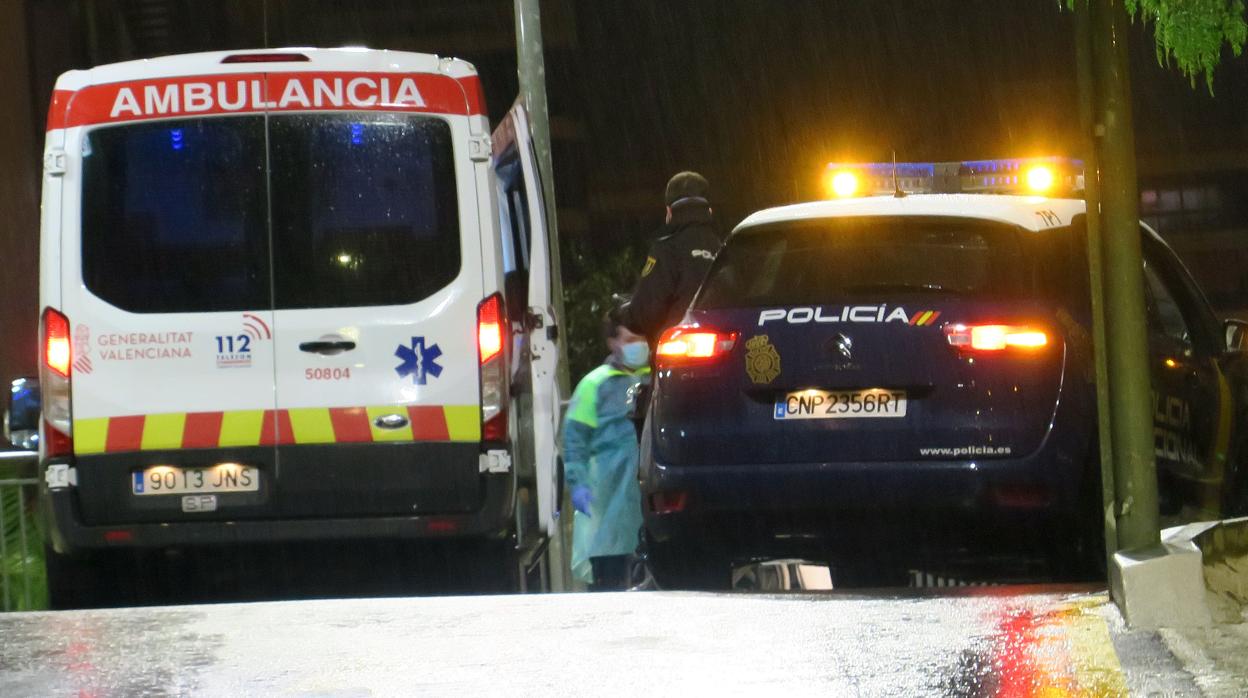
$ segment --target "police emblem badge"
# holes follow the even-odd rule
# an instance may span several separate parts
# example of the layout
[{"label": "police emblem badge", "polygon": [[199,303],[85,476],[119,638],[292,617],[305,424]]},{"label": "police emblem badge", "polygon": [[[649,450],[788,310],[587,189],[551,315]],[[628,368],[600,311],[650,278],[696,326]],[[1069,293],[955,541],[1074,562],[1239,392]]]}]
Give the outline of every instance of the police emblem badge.
[{"label": "police emblem badge", "polygon": [[775,347],[771,344],[767,335],[757,335],[746,342],[747,353],[745,359],[747,373],[755,384],[764,384],[771,383],[779,375],[781,367],[780,357]]}]

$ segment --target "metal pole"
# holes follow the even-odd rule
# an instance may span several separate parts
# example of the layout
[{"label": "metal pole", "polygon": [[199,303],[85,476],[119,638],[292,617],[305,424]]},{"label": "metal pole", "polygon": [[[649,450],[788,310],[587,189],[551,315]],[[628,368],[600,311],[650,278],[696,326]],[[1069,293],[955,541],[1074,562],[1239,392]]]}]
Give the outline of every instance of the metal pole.
[{"label": "metal pole", "polygon": [[1113,555],[1118,545],[1115,512],[1114,461],[1113,457],[1108,372],[1106,357],[1103,264],[1100,206],[1101,202],[1100,171],[1095,132],[1098,103],[1093,74],[1094,66],[1091,26],[1092,1],[1085,0],[1076,4],[1075,13],[1076,66],[1082,153],[1084,163],[1086,215],[1086,241],[1092,321],[1092,336],[1095,370],[1103,522],[1106,554]]},{"label": "metal pole", "polygon": [[1106,339],[1113,448],[1119,550],[1133,550],[1159,544],[1159,513],[1154,453],[1151,390],[1138,205],[1138,191],[1130,90],[1128,44],[1129,19],[1122,0],[1100,0],[1092,15],[1094,77],[1099,99],[1097,114],[1101,159]]},{"label": "metal pole", "polygon": [[[541,23],[540,0],[514,0],[518,80],[521,97],[527,111],[544,197],[551,288],[555,323],[562,333],[557,343],[559,356],[557,377],[561,396],[570,394],[570,380],[566,351],[566,330],[557,220],[557,209],[554,183]],[[563,540],[572,541],[570,527],[571,515],[561,521],[560,533],[551,535],[547,553],[550,564],[550,588],[554,591],[570,590],[572,582],[570,575],[570,546],[563,546]],[[561,509],[566,512],[572,511],[565,500]]]}]

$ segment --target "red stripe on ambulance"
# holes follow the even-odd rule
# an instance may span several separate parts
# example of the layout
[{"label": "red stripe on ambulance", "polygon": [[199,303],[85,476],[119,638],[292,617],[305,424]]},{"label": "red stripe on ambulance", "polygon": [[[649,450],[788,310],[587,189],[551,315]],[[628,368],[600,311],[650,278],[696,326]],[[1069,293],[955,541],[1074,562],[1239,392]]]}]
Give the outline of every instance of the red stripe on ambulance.
[{"label": "red stripe on ambulance", "polygon": [[336,442],[369,442],[373,439],[366,408],[330,408],[329,412]]},{"label": "red stripe on ambulance", "polygon": [[182,440],[182,448],[215,448],[219,445],[221,428],[224,414],[220,412],[208,412],[204,413],[187,413]]},{"label": "red stripe on ambulance", "polygon": [[411,406],[407,407],[414,440],[442,441],[449,440],[449,430],[445,415],[441,407],[425,406]]},{"label": "red stripe on ambulance", "polygon": [[108,424],[106,446],[106,450],[110,452],[121,451],[140,451],[146,417],[141,415],[111,418]]},{"label": "red stripe on ambulance", "polygon": [[93,124],[167,118],[260,112],[362,110],[443,113],[457,115],[472,115],[484,113],[484,101],[477,78],[459,80],[434,73],[310,72],[286,72],[187,76],[93,85],[74,92],[59,90],[54,93],[48,119],[48,130]]}]

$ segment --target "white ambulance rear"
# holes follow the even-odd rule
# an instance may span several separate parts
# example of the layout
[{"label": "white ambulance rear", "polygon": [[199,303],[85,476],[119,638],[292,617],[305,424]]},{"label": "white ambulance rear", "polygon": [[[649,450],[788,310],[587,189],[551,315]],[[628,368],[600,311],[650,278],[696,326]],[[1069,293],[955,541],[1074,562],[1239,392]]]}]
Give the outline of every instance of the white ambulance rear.
[{"label": "white ambulance rear", "polygon": [[[538,190],[525,188],[525,265],[518,266],[494,168],[480,80],[464,61],[403,52],[299,49],[177,56],[69,72],[59,78],[50,111],[45,158],[40,278],[44,356],[42,458],[52,519],[53,576],[83,551],[104,548],[351,538],[475,537],[508,540],[515,533],[517,489],[534,480],[542,482],[542,530],[553,530],[555,389],[553,369],[530,378],[529,356],[554,360],[554,334],[536,333],[529,348],[528,326],[553,325],[548,288],[548,263],[529,263],[529,250],[546,251]],[[513,382],[541,398],[526,418],[543,422],[521,468],[513,467]],[[504,298],[507,273],[512,284],[525,298]]]}]

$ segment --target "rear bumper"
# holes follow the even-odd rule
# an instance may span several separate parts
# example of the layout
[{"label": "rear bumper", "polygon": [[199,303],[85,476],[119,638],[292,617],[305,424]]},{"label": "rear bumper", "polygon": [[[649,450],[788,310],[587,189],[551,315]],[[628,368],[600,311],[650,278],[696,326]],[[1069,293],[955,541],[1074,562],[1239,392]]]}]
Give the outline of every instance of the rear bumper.
[{"label": "rear bumper", "polygon": [[[478,444],[453,444],[454,448],[418,449],[410,452],[416,456],[403,464],[375,458],[366,460],[367,451],[354,454],[362,460],[343,464],[340,472],[371,476],[372,494],[359,485],[358,478],[315,478],[325,463],[306,454],[297,468],[286,462],[280,477],[263,478],[260,492],[221,494],[218,511],[207,513],[183,513],[180,496],[138,497],[127,492],[127,472],[142,457],[169,460],[167,455],[129,454],[129,462],[79,458],[72,462],[78,484],[53,490],[43,483],[41,490],[51,541],[58,552],[106,548],[159,548],[206,545],[364,539],[431,539],[461,537],[504,537],[511,529],[514,516],[515,473],[478,473]],[[202,454],[181,455],[173,463],[189,465]],[[261,472],[267,472],[271,465],[260,462]],[[223,456],[212,453],[208,461]]]},{"label": "rear bumper", "polygon": [[[911,553],[940,551],[999,552],[1046,544],[1054,523],[1073,520],[1082,462],[1055,461],[1044,449],[1034,457],[1009,460],[783,464],[679,467],[656,464],[643,465],[642,491],[645,526],[652,541],[718,548],[737,557],[806,557],[853,552],[904,557]],[[656,506],[681,500],[684,506],[677,511],[656,512]]]}]

